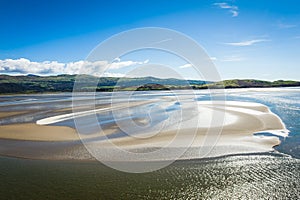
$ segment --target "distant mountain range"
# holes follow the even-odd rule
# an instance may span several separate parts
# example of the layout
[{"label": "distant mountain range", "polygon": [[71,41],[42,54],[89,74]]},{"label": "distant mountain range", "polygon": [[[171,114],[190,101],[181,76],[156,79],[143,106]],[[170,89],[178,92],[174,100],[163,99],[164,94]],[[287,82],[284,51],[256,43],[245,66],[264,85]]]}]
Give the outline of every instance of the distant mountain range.
[{"label": "distant mountain range", "polygon": [[[63,92],[72,92],[75,80],[79,79],[82,84],[79,84],[79,91],[94,91],[133,90],[161,90],[184,89],[204,89],[211,88],[209,89],[222,88],[239,88],[262,87],[287,87],[300,86],[300,82],[296,81],[288,81],[280,80],[272,82],[259,80],[254,80],[250,79],[242,80],[237,79],[218,82],[208,82],[200,80],[184,80],[171,78],[167,79],[162,79],[153,77],[131,78],[102,77],[100,78],[88,75],[68,75],[46,76],[29,75],[23,76],[0,75],[0,94],[29,93],[40,93]],[[95,82],[99,82],[95,87]]]}]

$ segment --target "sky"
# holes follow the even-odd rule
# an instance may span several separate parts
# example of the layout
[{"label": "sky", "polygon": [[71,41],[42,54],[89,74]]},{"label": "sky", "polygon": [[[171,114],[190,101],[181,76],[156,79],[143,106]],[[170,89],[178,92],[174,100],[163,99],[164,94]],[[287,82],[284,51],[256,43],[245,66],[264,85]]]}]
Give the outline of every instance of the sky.
[{"label": "sky", "polygon": [[[155,0],[147,1],[133,0],[121,1],[111,0],[107,1],[59,0],[18,0],[0,0],[0,73],[13,75],[28,74],[50,75],[57,74],[74,74],[82,72],[82,68],[88,68],[99,69],[111,61],[103,60],[93,63],[86,60],[91,51],[100,43],[114,35],[130,29],[148,27],[159,27],[171,29],[182,33],[195,40],[205,50],[217,69],[222,79],[231,79],[235,78],[244,79],[249,78],[253,79],[276,80],[281,79],[300,80],[300,2],[296,0],[263,0],[259,1],[239,0],[218,1],[214,0]],[[159,77],[161,67],[154,65],[159,64],[167,66],[181,76],[188,79],[199,79],[203,78],[195,75],[194,67],[182,59],[168,53],[159,51],[144,50],[140,52],[133,52],[116,58],[111,69],[105,71],[105,76],[123,76],[129,74],[138,75],[130,72],[142,66],[148,65],[149,71],[143,71],[145,77],[155,70]],[[172,77],[174,73],[165,70],[162,78]]]}]

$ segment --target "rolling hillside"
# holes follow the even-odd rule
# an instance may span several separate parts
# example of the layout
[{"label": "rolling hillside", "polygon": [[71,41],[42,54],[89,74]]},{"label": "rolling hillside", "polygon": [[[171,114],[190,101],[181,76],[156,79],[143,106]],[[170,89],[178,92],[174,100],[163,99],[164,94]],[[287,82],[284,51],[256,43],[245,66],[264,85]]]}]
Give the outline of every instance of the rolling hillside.
[{"label": "rolling hillside", "polygon": [[[84,83],[82,87],[79,88],[80,91],[94,91],[133,90],[155,90],[178,89],[204,89],[211,88],[209,89],[222,88],[239,88],[262,87],[287,87],[300,86],[300,82],[294,81],[286,81],[280,80],[272,82],[266,81],[249,79],[243,80],[236,79],[232,80],[226,80],[219,82],[207,82],[199,80],[184,80],[171,78],[169,79],[161,79],[153,77],[133,78],[126,78],[104,77],[100,78],[88,75],[79,75],[80,81]],[[39,93],[62,92],[72,92],[75,79],[79,78],[75,75],[40,76],[33,75],[21,76],[0,75],[0,94],[29,93]],[[98,82],[97,86],[93,83]]]}]

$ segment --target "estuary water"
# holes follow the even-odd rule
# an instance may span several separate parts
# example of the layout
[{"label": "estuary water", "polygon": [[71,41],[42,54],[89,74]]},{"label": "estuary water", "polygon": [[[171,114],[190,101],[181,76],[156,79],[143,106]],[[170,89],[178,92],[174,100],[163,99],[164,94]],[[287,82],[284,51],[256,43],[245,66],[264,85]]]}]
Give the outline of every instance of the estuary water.
[{"label": "estuary water", "polygon": [[[256,133],[257,136],[277,136],[281,142],[272,152],[232,155],[213,158],[177,161],[168,167],[154,172],[142,174],[131,174],[117,171],[109,168],[97,162],[90,161],[38,160],[14,158],[4,156],[0,158],[0,193],[2,199],[300,199],[300,88],[280,88],[256,89],[236,89],[226,90],[226,99],[230,101],[255,102],[267,105],[271,111],[279,116],[288,131],[288,136],[269,132]],[[40,120],[55,116],[69,114],[72,110],[72,94],[67,93],[63,94],[25,95],[0,96],[0,112],[16,112],[12,116],[0,118],[0,125],[6,125],[20,123],[35,123]],[[133,98],[147,101],[158,97],[173,97],[173,93],[152,91],[153,92],[141,92]],[[99,109],[111,103],[110,93],[97,93],[96,98]],[[197,91],[197,101],[206,101],[212,99],[207,91]],[[48,125],[68,126],[74,127],[73,119],[69,119],[53,123]],[[82,96],[82,106],[89,106],[90,96]],[[180,104],[167,105],[169,110],[176,110]],[[107,115],[102,115],[101,121],[109,121],[110,117],[108,112]],[[3,156],[3,149],[0,150]],[[181,91],[183,96],[185,91]]]}]

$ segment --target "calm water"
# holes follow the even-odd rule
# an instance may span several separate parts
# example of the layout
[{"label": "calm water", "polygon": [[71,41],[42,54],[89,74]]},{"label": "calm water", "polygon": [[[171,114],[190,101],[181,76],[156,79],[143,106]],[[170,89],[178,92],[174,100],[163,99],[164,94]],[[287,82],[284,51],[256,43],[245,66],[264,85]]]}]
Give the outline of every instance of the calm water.
[{"label": "calm water", "polygon": [[[129,174],[116,171],[94,162],[77,162],[30,160],[0,157],[0,172],[1,176],[0,189],[0,199],[300,199],[300,152],[300,88],[269,90],[227,90],[227,100],[248,101],[262,103],[266,105],[281,118],[290,132],[289,138],[281,138],[282,143],[275,149],[283,154],[240,155],[207,160],[179,161],[164,169],[155,172],[143,174]],[[34,122],[41,118],[54,115],[52,110],[57,110],[61,113],[66,113],[70,111],[63,111],[67,107],[71,108],[71,94],[61,94],[57,95],[25,95],[0,97],[0,111],[11,111],[30,110],[31,112],[20,117],[11,117],[4,120],[0,120],[0,124],[7,124],[19,122]],[[97,97],[98,103],[104,105],[109,103],[109,93],[100,93]],[[199,90],[199,100],[210,99],[209,95]],[[159,95],[167,95],[150,92],[152,96]],[[145,98],[145,95],[139,95],[135,98]],[[82,96],[82,105],[87,97]],[[72,122],[66,122],[71,126]]]},{"label": "calm water", "polygon": [[1,158],[0,172],[1,176],[0,188],[1,194],[1,199],[300,199],[300,161],[296,159],[263,155],[254,155],[252,156],[237,156],[207,161],[193,161],[177,162],[166,168],[155,172],[143,174],[132,174],[124,173],[110,169],[102,165],[95,163],[84,163],[44,161]]}]

